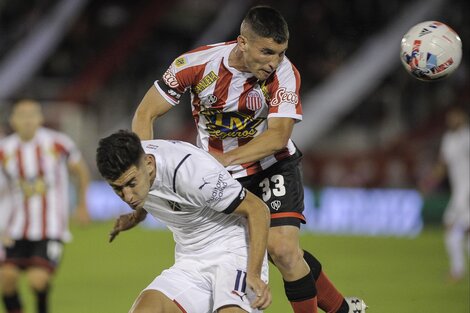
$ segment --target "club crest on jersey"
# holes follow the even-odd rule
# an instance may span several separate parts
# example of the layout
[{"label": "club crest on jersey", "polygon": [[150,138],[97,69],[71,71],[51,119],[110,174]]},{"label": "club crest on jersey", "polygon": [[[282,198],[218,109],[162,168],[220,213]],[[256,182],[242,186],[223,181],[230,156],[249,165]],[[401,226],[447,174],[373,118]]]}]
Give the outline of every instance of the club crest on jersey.
[{"label": "club crest on jersey", "polygon": [[253,116],[239,112],[225,112],[213,109],[206,109],[200,112],[207,119],[206,127],[208,132],[211,137],[223,140],[227,138],[252,138],[258,133],[257,127],[265,120],[262,118],[254,118]]},{"label": "club crest on jersey", "polygon": [[262,106],[262,99],[258,91],[254,90],[252,90],[247,94],[246,101],[246,105],[247,109],[252,110],[250,111],[255,111],[259,110]]},{"label": "club crest on jersey", "polygon": [[282,103],[290,103],[296,105],[298,102],[298,96],[295,92],[291,91],[286,91],[288,90],[284,87],[280,87],[276,92],[270,104],[272,106],[277,106],[281,104]]},{"label": "club crest on jersey", "polygon": [[216,81],[217,81],[219,77],[218,76],[214,71],[211,71],[211,72],[204,76],[199,82],[193,89],[193,91],[197,94],[198,94],[207,88],[211,85]]},{"label": "club crest on jersey", "polygon": [[282,202],[281,204],[281,201],[277,200],[275,200],[271,202],[270,205],[272,209],[278,211],[281,206]]}]

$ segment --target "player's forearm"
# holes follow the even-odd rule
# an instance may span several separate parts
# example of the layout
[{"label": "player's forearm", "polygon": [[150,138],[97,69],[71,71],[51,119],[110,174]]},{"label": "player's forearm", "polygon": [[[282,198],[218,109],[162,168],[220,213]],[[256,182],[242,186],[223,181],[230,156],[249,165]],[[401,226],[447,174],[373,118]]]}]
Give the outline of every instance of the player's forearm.
[{"label": "player's forearm", "polygon": [[132,131],[136,133],[142,141],[143,140],[149,140],[153,139],[153,119],[150,115],[150,114],[139,108],[136,111],[132,120]]},{"label": "player's forearm", "polygon": [[268,130],[256,137],[246,144],[228,152],[224,156],[226,162],[225,166],[242,164],[245,163],[258,161],[281,150],[286,147],[289,138],[284,136],[277,130]]},{"label": "player's forearm", "polygon": [[253,201],[253,205],[250,213],[248,216],[249,242],[249,253],[247,271],[247,275],[252,276],[260,276],[262,266],[266,251],[270,219],[270,214],[265,204],[260,199],[256,198]]},{"label": "player's forearm", "polygon": [[76,187],[77,187],[78,203],[78,207],[87,209],[86,208],[87,191],[89,186],[89,183],[90,179],[88,169],[83,161],[80,161],[77,165],[75,171],[76,176],[77,180]]}]

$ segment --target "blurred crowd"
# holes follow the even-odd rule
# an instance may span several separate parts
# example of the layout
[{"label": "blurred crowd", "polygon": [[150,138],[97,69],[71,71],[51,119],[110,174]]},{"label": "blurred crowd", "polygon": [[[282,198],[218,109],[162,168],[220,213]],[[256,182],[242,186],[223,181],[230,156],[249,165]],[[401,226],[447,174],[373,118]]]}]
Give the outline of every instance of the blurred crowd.
[{"label": "blurred crowd", "polygon": [[[15,98],[30,97],[44,102],[48,125],[65,130],[77,141],[92,166],[97,138],[117,128],[129,128],[131,118],[137,104],[153,81],[158,78],[177,55],[193,48],[199,37],[215,18],[226,2],[214,0],[187,0],[163,1],[141,0],[89,1],[54,52],[24,87],[16,93]],[[305,151],[305,180],[312,185],[384,187],[406,187],[415,185],[417,178],[430,167],[434,160],[444,126],[442,114],[449,105],[470,106],[468,62],[464,57],[460,70],[450,78],[438,83],[426,84],[411,78],[397,62],[396,69],[331,131]],[[274,1],[248,1],[249,5],[269,4],[281,11],[290,25],[291,37],[287,54],[302,74],[302,93],[311,90],[347,61],[368,38],[382,30],[399,15],[405,12],[409,3],[398,0],[376,1],[306,0]],[[8,52],[59,0],[34,0],[28,1],[0,1],[0,62]],[[158,136],[165,138],[176,138],[193,141],[195,137],[188,101],[158,126]],[[464,50],[470,39],[470,24],[464,15],[470,8],[466,0],[445,1],[438,19],[453,26],[463,40]],[[8,103],[13,99],[1,99],[0,111],[2,124],[5,129]],[[238,21],[228,33],[226,40],[234,40],[238,33]]]}]

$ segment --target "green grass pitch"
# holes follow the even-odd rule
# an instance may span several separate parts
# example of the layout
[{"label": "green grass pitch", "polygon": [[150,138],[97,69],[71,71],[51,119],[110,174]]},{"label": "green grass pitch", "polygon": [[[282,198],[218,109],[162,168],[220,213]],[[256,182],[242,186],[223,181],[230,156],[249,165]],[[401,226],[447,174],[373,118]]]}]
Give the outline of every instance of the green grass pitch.
[{"label": "green grass pitch", "polygon": [[[303,234],[301,238],[303,247],[311,251],[322,261],[325,271],[344,295],[356,295],[365,299],[370,308],[369,313],[470,313],[470,295],[468,274],[464,281],[457,284],[451,284],[445,281],[447,269],[447,259],[444,251],[442,231],[437,228],[427,228],[418,238],[328,236],[316,234]],[[173,236],[167,231],[155,231],[139,228],[120,234],[112,244],[107,243],[107,235],[112,223],[96,223],[86,228],[73,227],[74,239],[66,248],[63,260],[53,284],[51,307],[53,313],[108,313],[127,312],[138,293],[144,287],[163,269],[171,265],[173,261]],[[283,313],[292,312],[283,292],[281,279],[275,268],[271,266],[271,287],[274,300],[267,313]],[[31,295],[22,280],[22,289],[27,313],[34,313]]]}]

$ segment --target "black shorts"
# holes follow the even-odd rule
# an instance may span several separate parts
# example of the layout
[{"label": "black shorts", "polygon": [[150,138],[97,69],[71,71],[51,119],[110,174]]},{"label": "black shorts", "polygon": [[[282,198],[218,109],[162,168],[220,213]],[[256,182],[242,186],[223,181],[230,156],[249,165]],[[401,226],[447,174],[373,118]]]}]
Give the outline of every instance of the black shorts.
[{"label": "black shorts", "polygon": [[264,201],[270,210],[271,216],[271,227],[289,225],[300,227],[301,223],[305,224],[306,220],[302,213],[304,209],[304,194],[300,162],[302,154],[298,150],[295,154],[285,159],[278,162],[265,170],[250,176],[237,179],[243,186]]},{"label": "black shorts", "polygon": [[6,257],[2,263],[15,265],[21,269],[26,269],[32,267],[42,267],[47,269],[52,273],[58,265],[62,255],[63,249],[63,243],[58,240],[53,240],[47,239],[45,240],[34,241],[26,240],[16,240],[10,247],[5,247]]}]

